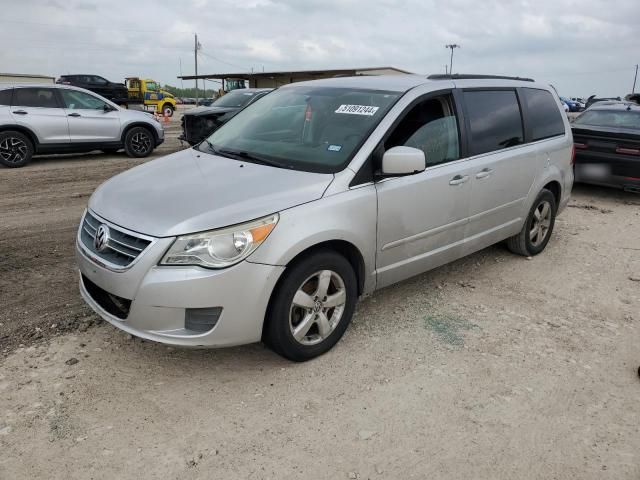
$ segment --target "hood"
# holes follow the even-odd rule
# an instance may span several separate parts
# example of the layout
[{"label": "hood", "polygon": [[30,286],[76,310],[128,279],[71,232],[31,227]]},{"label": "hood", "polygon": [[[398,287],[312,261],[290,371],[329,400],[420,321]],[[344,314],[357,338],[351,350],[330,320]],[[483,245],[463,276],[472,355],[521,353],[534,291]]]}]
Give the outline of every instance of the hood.
[{"label": "hood", "polygon": [[321,198],[324,192],[333,179],[333,175],[289,170],[230,159],[188,149],[141,165],[120,174],[103,183],[92,195],[89,202],[89,208],[102,217],[129,230],[158,237],[173,236],[219,228],[240,223],[254,219]]},{"label": "hood", "polygon": [[199,116],[217,114],[222,114],[239,110],[239,107],[226,107],[204,106],[200,106],[189,110],[184,113],[185,116],[190,115],[194,115]]}]

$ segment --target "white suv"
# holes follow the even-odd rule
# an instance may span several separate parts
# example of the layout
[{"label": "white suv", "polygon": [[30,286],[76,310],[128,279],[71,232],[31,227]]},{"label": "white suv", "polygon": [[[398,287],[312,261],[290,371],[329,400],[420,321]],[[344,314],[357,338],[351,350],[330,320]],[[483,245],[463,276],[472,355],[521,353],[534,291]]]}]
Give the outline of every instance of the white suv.
[{"label": "white suv", "polygon": [[21,167],[27,164],[34,154],[75,153],[99,150],[110,153],[123,148],[130,157],[147,157],[155,147],[164,141],[164,132],[160,123],[151,115],[145,112],[124,109],[92,92],[76,87],[57,85],[20,85],[2,84],[0,88],[0,164],[9,167]]}]

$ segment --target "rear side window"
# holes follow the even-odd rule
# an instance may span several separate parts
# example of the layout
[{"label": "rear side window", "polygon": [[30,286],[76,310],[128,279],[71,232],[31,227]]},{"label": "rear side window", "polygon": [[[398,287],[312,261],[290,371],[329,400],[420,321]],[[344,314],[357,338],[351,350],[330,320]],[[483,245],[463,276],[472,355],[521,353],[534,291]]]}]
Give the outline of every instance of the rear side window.
[{"label": "rear side window", "polygon": [[0,106],[7,106],[11,105],[11,100],[13,89],[3,89],[5,90],[0,90]]},{"label": "rear side window", "polygon": [[524,88],[524,100],[527,106],[527,121],[531,129],[532,141],[535,141],[560,135],[564,135],[565,131],[565,126],[559,109],[555,100],[549,91],[529,88]]},{"label": "rear side window", "polygon": [[13,98],[13,106],[34,107],[55,108],[59,107],[56,99],[54,90],[49,88],[16,88]]},{"label": "rear side window", "polygon": [[471,135],[470,154],[474,155],[499,150],[524,143],[523,127],[519,104],[515,91],[511,90],[487,90],[485,91],[465,91],[464,96]]}]

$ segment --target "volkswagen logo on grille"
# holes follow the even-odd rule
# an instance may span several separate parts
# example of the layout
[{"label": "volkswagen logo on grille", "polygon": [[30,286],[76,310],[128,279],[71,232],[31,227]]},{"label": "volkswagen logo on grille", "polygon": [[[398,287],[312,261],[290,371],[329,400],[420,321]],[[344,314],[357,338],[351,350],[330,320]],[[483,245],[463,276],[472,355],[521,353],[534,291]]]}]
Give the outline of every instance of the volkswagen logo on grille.
[{"label": "volkswagen logo on grille", "polygon": [[102,224],[97,228],[94,240],[94,246],[97,252],[101,252],[105,250],[108,246],[109,238],[110,240],[109,228],[106,224]]}]

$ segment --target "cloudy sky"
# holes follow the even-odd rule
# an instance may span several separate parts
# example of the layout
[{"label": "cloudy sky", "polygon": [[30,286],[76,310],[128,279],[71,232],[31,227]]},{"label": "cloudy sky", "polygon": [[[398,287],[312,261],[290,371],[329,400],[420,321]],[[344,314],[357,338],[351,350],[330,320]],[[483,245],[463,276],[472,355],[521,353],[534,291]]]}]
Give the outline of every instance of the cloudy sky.
[{"label": "cloudy sky", "polygon": [[529,76],[555,85],[565,96],[624,95],[631,91],[636,63],[640,63],[639,37],[640,0],[236,0],[101,0],[2,0],[3,14],[0,18],[0,72],[38,73],[56,76],[66,73],[96,73],[116,81],[136,75],[154,78],[163,83],[179,85],[178,74],[193,74],[193,34],[197,31],[202,48],[199,58],[199,73],[211,73],[264,70],[382,66],[391,65],[418,73],[443,73],[450,56],[444,45],[455,42],[463,47],[454,53],[454,71]]}]

